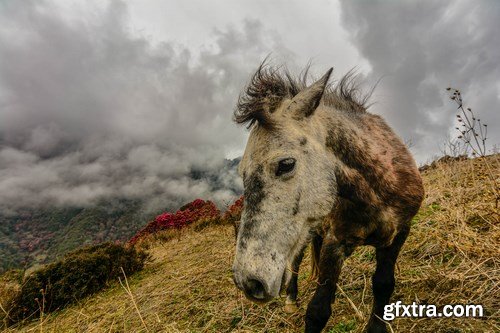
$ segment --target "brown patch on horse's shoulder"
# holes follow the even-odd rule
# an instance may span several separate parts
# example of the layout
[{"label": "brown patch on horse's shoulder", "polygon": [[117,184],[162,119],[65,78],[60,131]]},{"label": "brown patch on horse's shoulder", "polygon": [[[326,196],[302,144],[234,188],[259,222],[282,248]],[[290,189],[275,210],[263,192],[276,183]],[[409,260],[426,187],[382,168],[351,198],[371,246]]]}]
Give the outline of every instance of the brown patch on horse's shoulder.
[{"label": "brown patch on horse's shoulder", "polygon": [[363,225],[368,223],[372,220],[377,218],[378,214],[380,200],[372,188],[363,175],[357,170],[345,166],[337,170],[339,171],[336,173],[337,187],[337,199],[336,206],[331,210],[338,220],[359,225]]},{"label": "brown patch on horse's shoulder", "polygon": [[334,154],[341,163],[336,172],[338,193],[337,205],[332,211],[336,219],[366,228],[367,231],[374,230],[367,241],[377,244],[390,244],[401,224],[408,223],[420,207],[423,191],[420,179],[410,153],[381,117],[367,114],[358,122],[347,123],[341,122],[328,129],[325,144]]}]

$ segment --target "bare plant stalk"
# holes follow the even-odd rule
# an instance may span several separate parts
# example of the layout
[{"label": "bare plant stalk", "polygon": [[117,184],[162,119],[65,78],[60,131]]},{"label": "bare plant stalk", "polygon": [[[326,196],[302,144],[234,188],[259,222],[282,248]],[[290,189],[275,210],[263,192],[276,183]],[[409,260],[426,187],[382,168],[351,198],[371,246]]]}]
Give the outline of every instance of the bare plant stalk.
[{"label": "bare plant stalk", "polygon": [[342,295],[346,298],[348,302],[354,311],[356,316],[360,321],[364,321],[364,316],[363,314],[354,303],[343,290],[340,286],[340,285],[337,284],[337,287]]},{"label": "bare plant stalk", "polygon": [[457,137],[464,142],[472,151],[472,155],[482,157],[486,156],[486,149],[487,131],[488,127],[487,124],[481,123],[481,121],[469,107],[465,108],[463,102],[461,92],[457,89],[448,87],[447,89],[450,93],[450,99],[457,104],[459,112],[456,116],[457,120],[460,123],[459,127],[454,128],[461,134]]},{"label": "bare plant stalk", "polygon": [[39,308],[40,314],[39,321],[40,319],[39,328],[40,333],[43,333],[44,312],[45,308],[45,293],[44,289],[40,289],[40,291],[42,295],[42,302],[40,302],[38,298],[34,298],[37,303]]},{"label": "bare plant stalk", "polygon": [[[448,87],[446,90],[450,92],[450,99],[456,103],[460,112],[456,115],[458,123],[462,124],[455,128],[460,132],[458,139],[462,140],[472,151],[472,155],[482,157],[486,156],[486,144],[488,129],[488,124],[482,123],[480,119],[478,119],[470,107],[465,108],[463,102],[461,92],[457,89]],[[495,207],[498,207],[498,203],[500,202],[500,197],[498,183],[493,174],[494,174],[491,165],[486,159],[485,164],[488,169],[487,177],[490,179],[493,191],[495,194]]]},{"label": "bare plant stalk", "polygon": [[140,319],[142,324],[147,332],[149,332],[149,330],[141,314],[129,285],[128,282],[125,272],[121,266],[120,268],[124,277],[125,285],[123,283],[121,279],[122,278],[119,278],[119,282],[130,298]]}]

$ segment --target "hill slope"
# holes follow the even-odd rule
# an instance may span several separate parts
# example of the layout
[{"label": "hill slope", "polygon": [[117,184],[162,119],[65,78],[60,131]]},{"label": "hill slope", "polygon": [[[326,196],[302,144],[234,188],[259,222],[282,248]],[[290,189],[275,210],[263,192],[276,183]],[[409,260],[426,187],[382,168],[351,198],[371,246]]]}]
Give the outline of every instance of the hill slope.
[{"label": "hill slope", "polygon": [[[302,265],[299,279],[300,309],[296,314],[286,314],[283,310],[283,300],[276,300],[264,306],[259,306],[249,302],[234,287],[230,271],[234,247],[233,229],[229,226],[213,226],[201,232],[183,231],[179,238],[165,242],[158,240],[149,246],[153,259],[144,270],[128,279],[130,295],[126,290],[128,285],[116,284],[107,290],[58,313],[51,314],[25,326],[10,329],[20,331],[39,330],[45,332],[245,332],[263,331],[274,332],[302,332],[305,309],[314,289],[314,282],[309,280],[309,256]],[[483,304],[486,318],[428,319],[396,319],[390,324],[395,332],[494,332],[499,330],[500,270],[499,244],[500,238],[498,208],[494,206],[497,199],[500,168],[499,155],[483,160],[479,159],[456,162],[439,163],[423,172],[427,195],[419,214],[414,218],[412,230],[398,262],[396,291],[392,299],[410,303],[414,300],[440,306],[447,304],[464,303]],[[339,284],[339,289],[327,332],[361,332],[369,314],[372,299],[370,278],[374,268],[374,252],[370,247],[358,248],[345,263]]]}]

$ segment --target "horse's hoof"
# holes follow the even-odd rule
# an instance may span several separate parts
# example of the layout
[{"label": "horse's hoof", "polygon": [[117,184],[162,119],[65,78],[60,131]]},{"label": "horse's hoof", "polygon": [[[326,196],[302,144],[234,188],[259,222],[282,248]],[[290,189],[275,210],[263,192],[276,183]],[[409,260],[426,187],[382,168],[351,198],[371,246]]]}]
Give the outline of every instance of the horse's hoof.
[{"label": "horse's hoof", "polygon": [[285,304],[284,311],[286,313],[291,314],[295,313],[299,310],[297,305],[294,303],[288,303],[290,304]]}]

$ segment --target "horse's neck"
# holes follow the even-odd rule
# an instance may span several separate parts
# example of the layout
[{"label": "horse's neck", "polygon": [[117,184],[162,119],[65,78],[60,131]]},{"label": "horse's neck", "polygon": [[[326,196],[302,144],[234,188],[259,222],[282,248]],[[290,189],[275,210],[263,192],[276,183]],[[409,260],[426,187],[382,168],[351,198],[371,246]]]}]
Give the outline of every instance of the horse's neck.
[{"label": "horse's neck", "polygon": [[359,145],[366,139],[362,128],[363,124],[362,115],[349,114],[347,112],[330,107],[325,107],[318,110],[318,126],[322,128],[318,131],[324,134],[327,144],[331,139],[330,144],[337,143],[341,144],[342,147],[348,147],[359,148]]}]

